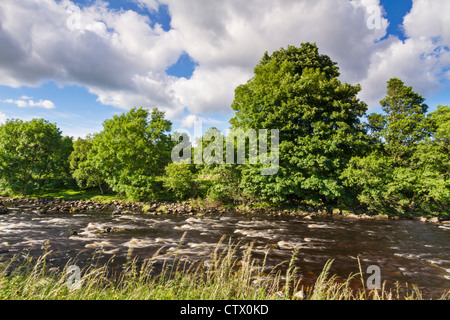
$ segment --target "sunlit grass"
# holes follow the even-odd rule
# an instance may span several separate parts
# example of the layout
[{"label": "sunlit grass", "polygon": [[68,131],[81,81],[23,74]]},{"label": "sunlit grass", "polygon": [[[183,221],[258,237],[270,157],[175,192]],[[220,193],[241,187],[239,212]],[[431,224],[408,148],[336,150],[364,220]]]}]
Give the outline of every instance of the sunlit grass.
[{"label": "sunlit grass", "polygon": [[[128,200],[114,193],[102,195],[97,189],[54,189],[52,190],[43,190],[26,196],[26,198],[31,199],[45,198],[50,199],[78,200],[85,200],[87,201],[92,200],[106,202],[114,200]],[[6,195],[12,198],[24,198],[24,196],[17,194],[8,194]]]}]

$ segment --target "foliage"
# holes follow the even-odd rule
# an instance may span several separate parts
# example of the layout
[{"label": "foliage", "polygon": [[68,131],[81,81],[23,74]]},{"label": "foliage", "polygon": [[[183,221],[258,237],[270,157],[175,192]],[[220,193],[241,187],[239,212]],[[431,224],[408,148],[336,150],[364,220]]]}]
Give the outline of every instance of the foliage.
[{"label": "foliage", "polygon": [[432,138],[427,138],[418,144],[416,152],[411,161],[423,172],[420,178],[421,200],[419,204],[422,211],[436,215],[445,215],[450,216],[450,212],[449,208],[450,202],[450,106],[438,106],[437,110],[429,115],[430,130],[433,134]]},{"label": "foliage", "polygon": [[365,131],[360,121],[367,108],[366,104],[358,100],[356,96],[360,90],[360,86],[353,86],[349,84],[342,84],[338,79],[339,73],[335,63],[329,57],[319,54],[316,44],[305,43],[298,48],[292,46],[275,52],[270,56],[266,53],[255,69],[255,75],[248,83],[237,88],[232,108],[236,111],[235,117],[230,121],[234,128],[251,129],[280,129],[280,168],[278,174],[273,176],[261,176],[258,172],[261,165],[249,166],[243,169],[241,185],[244,191],[253,195],[276,203],[291,200],[311,200],[317,203],[331,203],[343,198],[350,192],[344,188],[340,179],[340,175],[352,157],[361,154],[366,146]]},{"label": "foliage", "polygon": [[[227,139],[217,128],[213,127],[208,129],[202,137],[201,141],[197,141],[197,145],[201,145],[201,149],[204,163],[200,165],[196,165],[196,169],[198,173],[199,180],[206,188],[206,196],[209,201],[214,202],[222,202],[226,203],[235,202],[241,200],[240,185],[241,167],[234,164],[227,164]],[[234,155],[235,154],[237,145],[233,144]]]},{"label": "foliage", "polygon": [[57,126],[42,119],[34,119],[28,122],[24,122],[20,120],[10,120],[0,127],[0,184],[2,189],[20,193],[24,195],[42,188],[55,185],[55,181],[60,186],[64,184],[64,180],[69,179],[69,168],[68,157],[72,150],[72,138],[63,137],[60,130]]},{"label": "foliage", "polygon": [[370,131],[374,145],[372,153],[365,157],[354,157],[342,175],[346,185],[356,189],[358,196],[358,200],[372,210],[389,214],[406,215],[422,214],[448,216],[450,186],[448,178],[449,160],[448,143],[449,107],[439,107],[437,111],[427,117],[426,113],[428,108],[421,96],[413,91],[412,87],[406,87],[401,80],[394,78],[388,82],[386,97],[380,102],[383,107],[384,115],[373,114],[368,117]]},{"label": "foliage", "polygon": [[94,165],[92,161],[94,156],[93,151],[94,136],[89,135],[84,139],[80,138],[73,143],[73,147],[74,149],[69,158],[72,175],[80,188],[98,187],[103,195],[105,182],[101,172]]},{"label": "foliage", "polygon": [[204,179],[211,181],[211,183],[207,191],[207,199],[213,202],[220,202],[229,203],[242,200],[242,196],[240,193],[240,189],[239,185],[240,181],[240,171],[236,165],[223,164],[219,166],[207,166],[200,172],[200,176]]},{"label": "foliage", "polygon": [[171,129],[171,122],[164,118],[164,113],[155,108],[150,115],[148,110],[141,108],[135,108],[125,114],[117,115],[103,123],[103,130],[94,138],[92,149],[92,163],[113,191],[124,194],[131,198],[139,199],[149,197],[154,194],[154,184],[156,176],[162,174],[165,167],[169,162],[172,145],[168,133]]},{"label": "foliage", "polygon": [[194,175],[191,170],[191,165],[184,163],[171,163],[165,167],[165,172],[166,176],[164,180],[164,187],[169,190],[173,192],[177,197],[181,199],[185,199],[190,196],[194,196],[195,189],[194,191],[195,186]]},{"label": "foliage", "polygon": [[374,134],[383,140],[385,155],[393,159],[398,164],[402,164],[403,161],[407,162],[415,150],[418,143],[431,134],[428,128],[429,124],[426,120],[426,113],[429,107],[424,103],[425,99],[421,96],[413,91],[412,87],[407,87],[400,79],[394,78],[388,81],[387,92],[386,96],[380,103],[385,114],[382,118],[383,122],[380,132]]}]

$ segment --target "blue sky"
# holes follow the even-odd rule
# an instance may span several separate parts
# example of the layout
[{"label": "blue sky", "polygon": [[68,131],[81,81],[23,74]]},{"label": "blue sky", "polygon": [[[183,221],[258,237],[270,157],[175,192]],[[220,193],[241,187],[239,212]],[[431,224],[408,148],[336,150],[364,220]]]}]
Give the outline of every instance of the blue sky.
[{"label": "blue sky", "polygon": [[406,14],[409,13],[412,7],[412,0],[394,0],[396,1],[388,0],[382,0],[381,4],[384,8],[386,12],[386,17],[390,23],[390,24],[387,30],[387,35],[397,35],[400,39],[405,40],[406,38],[402,29],[403,19]]},{"label": "blue sky", "polygon": [[[235,1],[128,0],[104,2],[87,0],[71,2],[67,1],[4,0],[0,5],[0,16],[5,16],[0,25],[0,83],[0,121],[10,118],[30,119],[43,118],[57,124],[66,136],[82,137],[101,130],[103,121],[136,106],[158,107],[164,110],[176,129],[183,128],[191,131],[194,122],[201,120],[205,127],[215,126],[223,130],[228,127],[228,121],[233,114],[230,107],[235,87],[251,78],[254,66],[265,52],[308,41],[317,41],[320,50],[337,62],[341,69],[341,81],[363,85],[362,99],[368,103],[371,111],[380,111],[377,102],[383,97],[386,81],[393,76],[398,76],[427,98],[431,111],[439,104],[448,104],[450,97],[449,83],[450,77],[450,37],[445,28],[447,1],[435,0],[435,5],[426,7],[423,0],[373,1],[373,5],[384,8],[380,28],[372,30],[364,24],[370,12],[367,2],[342,0],[331,3],[326,0],[314,1],[300,1],[296,4],[288,4],[281,1],[268,1],[263,6],[256,0],[239,4]],[[66,11],[69,5],[76,5],[80,11]],[[27,10],[32,10],[38,14],[27,15]]]}]

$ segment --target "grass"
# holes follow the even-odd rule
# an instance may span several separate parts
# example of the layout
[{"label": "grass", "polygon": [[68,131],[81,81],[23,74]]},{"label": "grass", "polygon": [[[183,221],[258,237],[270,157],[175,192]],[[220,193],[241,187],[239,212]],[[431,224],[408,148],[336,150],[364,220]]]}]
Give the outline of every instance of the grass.
[{"label": "grass", "polygon": [[94,201],[99,201],[105,203],[109,203],[116,200],[119,201],[135,202],[144,201],[165,201],[172,202],[180,200],[173,195],[165,190],[161,186],[152,198],[144,199],[138,199],[130,198],[124,195],[120,195],[113,192],[102,194],[98,188],[81,189],[75,188],[67,188],[47,189],[35,192],[31,194],[23,195],[18,193],[14,193],[3,190],[0,190],[0,195],[12,198],[19,198],[36,199],[40,198],[55,199],[73,200]]},{"label": "grass", "polygon": [[[103,195],[96,189],[54,189],[52,190],[45,190],[26,196],[26,198],[31,199],[45,198],[52,199],[78,200],[94,200],[104,202],[110,202],[114,200],[128,200],[115,194],[107,194]],[[23,198],[23,196],[19,195],[8,195],[14,198]]]},{"label": "grass", "polygon": [[[369,291],[352,289],[352,282],[361,281],[364,289],[364,278],[359,274],[351,275],[345,280],[330,275],[332,260],[328,262],[312,287],[304,287],[295,264],[295,252],[290,261],[286,261],[288,268],[282,272],[277,266],[265,274],[265,258],[262,264],[251,258],[252,247],[249,246],[240,253],[240,246],[220,241],[208,262],[192,264],[182,259],[176,259],[174,263],[166,263],[158,266],[158,253],[142,263],[138,263],[137,259],[130,259],[123,267],[123,271],[114,276],[108,263],[100,267],[87,267],[81,270],[78,289],[71,289],[67,286],[69,265],[77,263],[71,261],[59,272],[48,266],[46,261],[50,252],[46,252],[37,259],[28,258],[19,264],[14,259],[5,266],[0,274],[0,300],[7,300],[254,300],[295,299],[301,291],[304,299],[313,300],[398,300],[402,299],[421,300],[423,296],[416,287],[410,292],[402,295],[397,291],[388,290],[384,287],[380,290]],[[446,293],[440,299],[450,299],[450,294]]]}]

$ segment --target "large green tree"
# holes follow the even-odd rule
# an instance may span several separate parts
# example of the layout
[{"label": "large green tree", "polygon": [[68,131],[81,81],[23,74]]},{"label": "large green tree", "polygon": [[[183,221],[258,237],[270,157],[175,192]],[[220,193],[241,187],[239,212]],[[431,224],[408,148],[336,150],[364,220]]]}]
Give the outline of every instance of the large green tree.
[{"label": "large green tree", "polygon": [[69,165],[68,158],[72,150],[72,139],[67,137],[63,137],[61,131],[57,126],[42,119],[34,119],[28,122],[24,122],[20,120],[10,120],[0,127],[0,184],[2,189],[21,193],[25,195],[45,187],[51,186],[55,186],[55,181],[69,179]]},{"label": "large green tree", "polygon": [[449,161],[445,135],[445,128],[448,124],[448,108],[441,107],[434,113],[427,117],[427,106],[423,97],[414,91],[412,87],[405,85],[400,79],[394,78],[388,81],[386,97],[380,101],[384,114],[372,114],[368,117],[369,121],[368,125],[373,143],[373,150],[371,154],[365,157],[354,157],[342,176],[346,184],[358,191],[358,200],[372,210],[392,214],[407,215],[428,213],[434,215],[441,215],[449,199],[448,169]]},{"label": "large green tree", "polygon": [[98,187],[103,195],[107,186],[105,180],[100,170],[97,169],[93,161],[94,156],[93,143],[94,145],[95,136],[89,135],[84,139],[80,138],[73,142],[73,149],[74,149],[69,158],[72,175],[80,188]]},{"label": "large green tree", "polygon": [[433,215],[450,216],[450,106],[438,106],[436,111],[432,112],[428,118],[429,128],[433,135],[424,139],[418,146],[411,162],[415,164],[415,166],[420,168],[421,175],[418,181],[418,192],[422,196],[421,200],[416,206],[423,212]]},{"label": "large green tree", "polygon": [[236,112],[235,117],[230,121],[234,129],[279,129],[280,142],[279,151],[279,170],[276,175],[262,176],[260,172],[260,165],[249,165],[243,171],[241,186],[244,190],[261,198],[275,202],[290,200],[304,200],[316,203],[329,204],[350,195],[341,183],[340,176],[352,156],[360,154],[366,146],[365,131],[360,120],[367,110],[367,106],[356,97],[360,90],[360,85],[343,84],[339,79],[339,70],[335,63],[328,56],[320,54],[317,45],[305,42],[299,47],[290,46],[286,49],[281,49],[270,55],[266,53],[254,71],[254,77],[236,89],[234,101],[232,107]]},{"label": "large green tree", "polygon": [[412,87],[405,85],[403,81],[397,78],[393,78],[388,81],[387,88],[387,95],[380,103],[384,112],[384,116],[375,114],[369,119],[373,120],[377,116],[381,121],[378,122],[379,130],[374,132],[374,135],[382,139],[384,153],[394,161],[400,163],[409,159],[414,152],[418,142],[431,135],[429,124],[426,116],[428,108],[423,97],[414,91]]},{"label": "large green tree", "polygon": [[155,177],[164,173],[164,169],[170,161],[173,144],[170,138],[171,122],[165,119],[164,113],[154,108],[150,114],[148,110],[141,108],[135,108],[127,113],[115,116],[111,119],[104,122],[103,131],[96,135],[92,147],[92,163],[113,191],[124,194],[131,198],[144,198],[154,195]]}]

